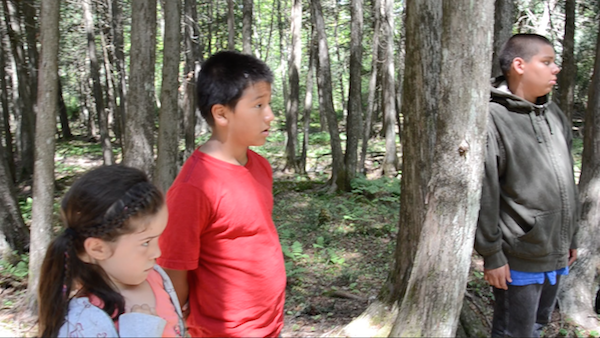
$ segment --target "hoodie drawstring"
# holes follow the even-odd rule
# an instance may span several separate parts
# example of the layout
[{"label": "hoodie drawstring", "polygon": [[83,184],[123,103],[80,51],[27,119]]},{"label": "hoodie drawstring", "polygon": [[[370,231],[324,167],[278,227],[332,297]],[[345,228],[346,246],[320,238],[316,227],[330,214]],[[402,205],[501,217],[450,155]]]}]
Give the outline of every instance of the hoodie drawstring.
[{"label": "hoodie drawstring", "polygon": [[535,122],[536,115],[535,111],[531,111],[529,114],[529,115],[533,129],[537,139],[538,143],[542,143],[543,142],[539,131],[538,128],[536,121]]}]

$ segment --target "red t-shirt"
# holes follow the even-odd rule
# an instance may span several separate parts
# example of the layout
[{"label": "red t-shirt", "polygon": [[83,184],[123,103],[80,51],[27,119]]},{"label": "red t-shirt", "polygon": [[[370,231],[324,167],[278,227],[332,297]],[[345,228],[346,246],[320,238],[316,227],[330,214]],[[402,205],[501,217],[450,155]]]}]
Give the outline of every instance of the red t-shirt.
[{"label": "red t-shirt", "polygon": [[272,170],[265,158],[248,149],[248,161],[245,166],[233,165],[196,150],[186,162],[167,194],[167,204],[169,211],[169,220],[166,229],[159,239],[162,255],[157,262],[165,268],[188,271],[190,314],[187,321],[190,336],[232,336],[257,337],[278,336],[283,326],[283,314],[286,280],[284,261],[277,232],[272,219],[273,198],[272,193]]}]

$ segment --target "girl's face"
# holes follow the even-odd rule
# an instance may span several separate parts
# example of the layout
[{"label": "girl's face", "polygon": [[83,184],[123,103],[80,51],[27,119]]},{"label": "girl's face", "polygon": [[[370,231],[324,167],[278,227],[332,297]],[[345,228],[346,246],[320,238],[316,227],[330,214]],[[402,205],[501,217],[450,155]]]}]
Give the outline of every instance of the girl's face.
[{"label": "girl's face", "polygon": [[107,244],[112,252],[109,258],[98,261],[98,265],[100,265],[119,289],[123,290],[129,287],[139,285],[144,282],[155,264],[156,260],[161,254],[158,244],[158,237],[162,234],[167,224],[168,214],[166,202],[155,215],[131,219],[132,225],[138,231],[120,236],[116,241]]}]

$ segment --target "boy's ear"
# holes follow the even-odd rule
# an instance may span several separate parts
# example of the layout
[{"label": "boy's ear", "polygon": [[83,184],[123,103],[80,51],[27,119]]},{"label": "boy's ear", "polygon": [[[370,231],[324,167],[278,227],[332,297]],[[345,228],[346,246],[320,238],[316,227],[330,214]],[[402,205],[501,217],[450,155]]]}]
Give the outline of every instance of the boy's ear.
[{"label": "boy's ear", "polygon": [[215,125],[216,126],[226,126],[228,121],[227,119],[227,115],[228,109],[227,107],[221,104],[216,104],[212,106],[211,111]]},{"label": "boy's ear", "polygon": [[525,60],[519,57],[516,57],[513,61],[511,65],[511,67],[516,74],[521,75],[523,74],[525,70],[526,64]]},{"label": "boy's ear", "polygon": [[112,249],[108,243],[98,238],[89,237],[85,239],[84,244],[85,254],[80,257],[82,260],[88,263],[93,263],[110,258],[112,255]]}]

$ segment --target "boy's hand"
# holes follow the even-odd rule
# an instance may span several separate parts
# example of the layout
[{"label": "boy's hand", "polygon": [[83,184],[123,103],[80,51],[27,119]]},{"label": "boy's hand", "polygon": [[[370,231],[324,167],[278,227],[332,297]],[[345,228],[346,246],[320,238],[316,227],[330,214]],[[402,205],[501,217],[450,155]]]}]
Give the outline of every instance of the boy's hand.
[{"label": "boy's hand", "polygon": [[571,266],[571,265],[577,258],[577,249],[569,249],[569,258],[568,265]]},{"label": "boy's hand", "polygon": [[190,312],[189,301],[188,301],[181,308],[184,321],[189,317]]},{"label": "boy's hand", "polygon": [[495,269],[484,269],[484,279],[491,285],[497,288],[507,290],[507,281],[512,283],[509,266],[508,264],[503,266]]}]

